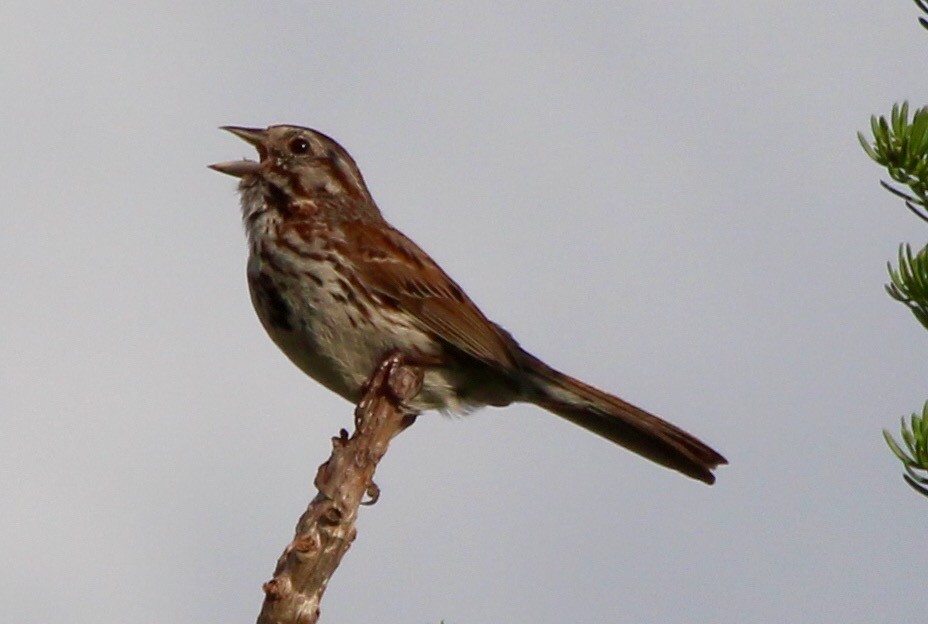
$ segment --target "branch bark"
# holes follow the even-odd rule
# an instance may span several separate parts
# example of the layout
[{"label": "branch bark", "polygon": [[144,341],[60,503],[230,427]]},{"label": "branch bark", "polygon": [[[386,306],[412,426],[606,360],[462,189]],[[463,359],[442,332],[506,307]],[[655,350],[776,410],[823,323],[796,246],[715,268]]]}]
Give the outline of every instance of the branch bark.
[{"label": "branch bark", "polygon": [[257,624],[314,624],[319,618],[320,602],[329,580],[356,536],[355,524],[359,506],[373,504],[379,496],[379,489],[373,481],[376,466],[386,452],[391,439],[415,419],[402,406],[421,390],[422,370],[405,364],[399,354],[393,354],[384,360],[369,380],[364,394],[355,411],[355,432],[349,437],[345,428],[333,440],[333,450],[329,459],[319,467],[314,483],[318,492],[298,521],[294,538],[279,558],[273,578],[263,585],[265,598]]}]

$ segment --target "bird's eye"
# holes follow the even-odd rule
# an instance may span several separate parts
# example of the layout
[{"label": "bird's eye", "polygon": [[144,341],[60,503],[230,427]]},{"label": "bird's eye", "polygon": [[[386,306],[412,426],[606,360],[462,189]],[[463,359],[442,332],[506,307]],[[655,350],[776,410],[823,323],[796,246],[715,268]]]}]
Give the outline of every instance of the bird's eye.
[{"label": "bird's eye", "polygon": [[309,153],[310,149],[310,145],[305,139],[299,138],[295,138],[290,141],[288,147],[292,154],[301,155]]}]

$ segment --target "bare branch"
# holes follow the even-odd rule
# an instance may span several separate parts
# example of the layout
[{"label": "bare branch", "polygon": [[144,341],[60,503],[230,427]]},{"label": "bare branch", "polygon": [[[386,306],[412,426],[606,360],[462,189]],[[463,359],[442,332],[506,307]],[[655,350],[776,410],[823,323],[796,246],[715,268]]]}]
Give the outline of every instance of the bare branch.
[{"label": "bare branch", "polygon": [[387,450],[390,440],[413,422],[414,417],[402,406],[419,392],[422,381],[422,370],[405,365],[400,354],[394,354],[383,361],[369,380],[364,394],[355,411],[355,431],[350,438],[344,429],[333,440],[333,453],[319,468],[314,482],[318,492],[298,522],[293,540],[279,558],[273,578],[264,585],[265,598],[257,624],[312,624],[318,621],[320,602],[329,580],[356,536],[355,524],[359,505],[375,503],[380,491],[373,481],[376,466]]}]

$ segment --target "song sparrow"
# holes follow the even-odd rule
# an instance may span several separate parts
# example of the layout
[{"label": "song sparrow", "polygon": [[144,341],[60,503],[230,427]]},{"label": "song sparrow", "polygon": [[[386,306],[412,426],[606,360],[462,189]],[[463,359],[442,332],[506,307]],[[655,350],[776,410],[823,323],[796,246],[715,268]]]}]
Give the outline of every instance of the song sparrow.
[{"label": "song sparrow", "polygon": [[350,401],[358,401],[362,386],[384,356],[397,351],[425,367],[423,388],[409,407],[417,411],[434,409],[460,413],[486,405],[503,406],[516,401],[531,402],[651,460],[709,484],[714,483],[713,469],[727,460],[689,433],[643,410],[551,368],[521,348],[509,333],[488,319],[449,276],[425,252],[384,220],[354,160],[336,141],[319,132],[298,126],[276,125],[264,129],[227,126],[223,128],[257,148],[260,161],[242,160],[213,164],[210,168],[240,179],[241,206],[250,249],[247,276],[254,307],[270,337],[300,370]]}]

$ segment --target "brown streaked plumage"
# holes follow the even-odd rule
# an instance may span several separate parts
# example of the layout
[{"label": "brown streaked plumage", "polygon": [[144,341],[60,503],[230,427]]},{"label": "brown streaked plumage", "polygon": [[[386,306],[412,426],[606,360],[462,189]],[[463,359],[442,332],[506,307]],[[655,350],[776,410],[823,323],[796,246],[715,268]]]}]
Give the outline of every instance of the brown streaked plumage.
[{"label": "brown streaked plumage", "polygon": [[248,277],[254,307],[271,338],[301,370],[348,400],[359,400],[361,386],[384,356],[397,350],[425,365],[424,387],[411,405],[416,410],[436,409],[461,412],[487,405],[504,406],[516,401],[531,402],[653,461],[710,484],[714,482],[713,469],[727,460],[689,433],[637,407],[557,371],[522,349],[510,334],[488,319],[446,273],[419,247],[383,219],[352,157],[330,137],[308,128],[281,125],[262,128],[224,127],[258,149],[259,161],[244,160],[215,164],[212,168],[240,179],[243,217],[250,246]]}]

